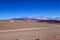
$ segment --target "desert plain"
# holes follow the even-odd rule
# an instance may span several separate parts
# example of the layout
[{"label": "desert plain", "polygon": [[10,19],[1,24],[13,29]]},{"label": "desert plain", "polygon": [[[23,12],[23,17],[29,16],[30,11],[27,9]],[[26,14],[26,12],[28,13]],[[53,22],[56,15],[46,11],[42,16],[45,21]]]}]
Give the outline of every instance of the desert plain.
[{"label": "desert plain", "polygon": [[12,21],[8,20],[6,21],[2,20],[4,21],[0,21],[0,40],[60,40],[60,25],[58,24],[50,24],[45,22],[39,23],[35,21],[27,21],[29,22],[18,20],[19,21],[14,20]]}]

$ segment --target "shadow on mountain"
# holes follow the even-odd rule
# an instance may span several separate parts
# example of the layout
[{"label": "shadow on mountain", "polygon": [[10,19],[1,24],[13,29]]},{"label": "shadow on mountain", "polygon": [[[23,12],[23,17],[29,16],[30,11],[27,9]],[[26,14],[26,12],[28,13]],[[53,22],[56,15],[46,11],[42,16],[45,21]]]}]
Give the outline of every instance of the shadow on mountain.
[{"label": "shadow on mountain", "polygon": [[60,24],[60,21],[56,20],[37,20],[38,23],[44,22],[52,24]]}]

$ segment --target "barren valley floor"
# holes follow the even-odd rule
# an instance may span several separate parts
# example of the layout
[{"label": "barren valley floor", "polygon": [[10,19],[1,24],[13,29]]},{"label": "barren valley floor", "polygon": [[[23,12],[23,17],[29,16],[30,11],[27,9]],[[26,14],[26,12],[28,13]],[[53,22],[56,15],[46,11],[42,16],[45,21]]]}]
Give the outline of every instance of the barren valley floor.
[{"label": "barren valley floor", "polygon": [[44,23],[30,22],[19,21],[13,22],[4,21],[0,21],[0,40],[38,40],[36,39],[43,40],[60,40],[60,25],[54,24]]}]

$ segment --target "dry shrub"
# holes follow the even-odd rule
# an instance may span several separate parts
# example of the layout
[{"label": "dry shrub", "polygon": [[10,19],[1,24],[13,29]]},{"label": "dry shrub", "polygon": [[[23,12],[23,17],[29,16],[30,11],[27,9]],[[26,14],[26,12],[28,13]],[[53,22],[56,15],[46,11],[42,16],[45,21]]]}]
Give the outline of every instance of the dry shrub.
[{"label": "dry shrub", "polygon": [[17,40],[19,39],[14,39]]}]

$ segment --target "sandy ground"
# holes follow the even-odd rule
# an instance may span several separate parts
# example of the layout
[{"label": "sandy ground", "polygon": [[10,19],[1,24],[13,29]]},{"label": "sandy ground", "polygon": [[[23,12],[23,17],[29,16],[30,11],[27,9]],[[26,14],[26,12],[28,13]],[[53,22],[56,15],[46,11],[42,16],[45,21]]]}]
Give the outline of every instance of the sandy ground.
[{"label": "sandy ground", "polygon": [[0,21],[0,30],[5,30],[14,29],[18,29],[27,28],[31,28],[44,27],[51,27],[56,25],[58,24],[55,24],[43,23],[31,22],[18,21],[13,22],[5,21]]},{"label": "sandy ground", "polygon": [[0,40],[17,40],[15,39],[22,40],[33,40],[37,39],[42,40],[60,40],[60,28],[55,28],[57,27],[53,28],[45,29],[41,29],[29,30],[25,30],[17,31],[11,32],[13,31],[7,32],[0,32]]},{"label": "sandy ground", "polygon": [[13,23],[4,21],[5,22],[1,21],[0,22],[0,40],[37,40],[35,39],[44,40],[60,40],[60,25],[55,24],[41,23],[31,22],[27,22],[19,21],[21,22],[18,21],[14,23],[13,21]]}]

